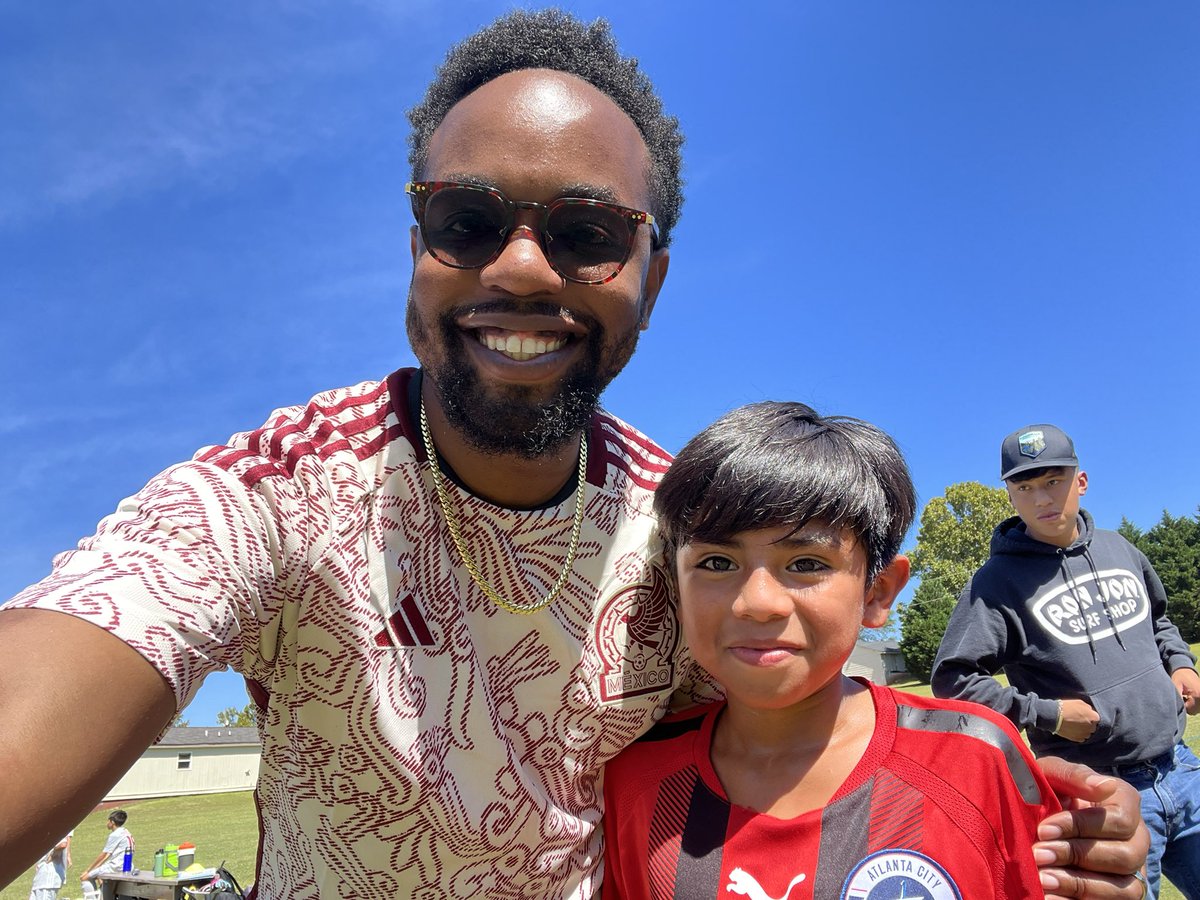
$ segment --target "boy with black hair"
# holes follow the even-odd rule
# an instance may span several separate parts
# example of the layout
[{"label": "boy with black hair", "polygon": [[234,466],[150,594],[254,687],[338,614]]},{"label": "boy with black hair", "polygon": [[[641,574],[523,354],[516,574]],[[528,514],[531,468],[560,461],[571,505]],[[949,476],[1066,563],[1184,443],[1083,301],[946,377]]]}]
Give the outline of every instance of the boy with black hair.
[{"label": "boy with black hair", "polygon": [[742,407],[721,418],[685,445],[657,490],[654,506],[677,581],[681,624],[695,658],[725,689],[727,700],[668,718],[608,765],[605,782],[606,844],[604,898],[718,898],[732,893],[797,900],[816,897],[1026,898],[1039,889],[1031,847],[1039,820],[1058,803],[1010,722],[974,704],[910,696],[841,673],[863,626],[880,627],[909,574],[908,560],[897,552],[916,511],[914,489],[900,450],[884,432],[858,419],[820,416],[804,404],[769,402]]},{"label": "boy with black hair", "polygon": [[125,852],[133,850],[133,839],[129,830],[124,827],[127,820],[127,814],[124,810],[116,809],[108,815],[106,826],[110,833],[101,852],[91,864],[87,866],[81,876],[81,882],[86,886],[95,887],[95,882],[107,875],[121,872]]},{"label": "boy with black hair", "polygon": [[[1089,486],[1069,436],[1053,425],[1036,423],[1007,435],[1001,447],[1001,476],[1017,514],[998,525],[992,537],[990,558],[968,582],[952,615],[933,668],[932,685],[936,696],[973,700],[1004,714],[1025,731],[1036,755],[1054,754],[1124,778],[1139,790],[1152,841],[1147,866],[1151,895],[1156,897],[1162,872],[1189,898],[1200,897],[1200,761],[1182,740],[1187,714],[1200,712],[1200,683],[1194,656],[1167,615],[1167,598],[1161,582],[1145,555],[1116,532],[1098,529],[1079,501]],[[1010,686],[1003,686],[991,676],[1004,671]]]}]

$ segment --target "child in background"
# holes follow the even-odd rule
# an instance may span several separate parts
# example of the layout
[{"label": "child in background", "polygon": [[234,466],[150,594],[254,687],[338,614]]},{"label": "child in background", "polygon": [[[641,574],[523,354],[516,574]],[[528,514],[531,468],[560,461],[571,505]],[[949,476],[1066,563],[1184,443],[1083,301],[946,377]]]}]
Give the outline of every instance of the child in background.
[{"label": "child in background", "polygon": [[70,864],[70,845],[73,830],[62,839],[42,858],[35,865],[29,900],[56,900],[59,891],[65,883],[66,871]]},{"label": "child in background", "polygon": [[125,852],[133,850],[134,843],[131,833],[124,826],[128,818],[126,811],[118,809],[109,814],[106,825],[110,833],[102,851],[90,865],[86,867],[80,878],[85,892],[96,889],[96,881],[104,876],[121,872]]},{"label": "child in background", "polygon": [[910,696],[841,674],[862,627],[881,627],[909,574],[908,560],[897,553],[917,507],[903,455],[887,435],[867,423],[842,417],[823,417],[800,403],[760,403],[734,410],[700,433],[680,452],[655,495],[667,559],[677,577],[682,628],[695,659],[725,688],[727,700],[667,718],[608,765],[605,778],[606,898],[726,898],[732,893],[757,898],[1025,898],[1042,895],[1031,849],[1039,820],[1059,805],[1010,721],[974,704]]}]

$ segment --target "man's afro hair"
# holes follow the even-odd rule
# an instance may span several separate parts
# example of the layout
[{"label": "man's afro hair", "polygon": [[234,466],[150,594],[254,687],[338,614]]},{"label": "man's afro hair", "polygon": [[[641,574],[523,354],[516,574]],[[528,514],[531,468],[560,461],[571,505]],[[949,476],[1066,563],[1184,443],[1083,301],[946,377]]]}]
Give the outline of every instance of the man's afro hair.
[{"label": "man's afro hair", "polygon": [[648,178],[652,210],[657,222],[661,246],[668,244],[682,205],[681,150],[683,139],[677,118],[665,114],[659,97],[635,58],[621,57],[607,21],[600,19],[587,25],[564,11],[554,8],[539,11],[515,10],[451,48],[420,103],[407,112],[412,126],[410,160],[414,180],[422,177],[431,136],[452,107],[475,89],[505,73],[532,68],[557,70],[584,79],[611,98],[636,124],[648,147],[651,163]]}]

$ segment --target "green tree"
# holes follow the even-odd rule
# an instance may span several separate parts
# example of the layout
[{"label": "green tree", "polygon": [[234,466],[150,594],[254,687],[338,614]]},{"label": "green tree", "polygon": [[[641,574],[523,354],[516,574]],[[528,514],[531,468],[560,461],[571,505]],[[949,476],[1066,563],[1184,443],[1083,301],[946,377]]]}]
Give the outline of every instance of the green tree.
[{"label": "green tree", "polygon": [[1117,529],[1118,533],[1135,546],[1139,546],[1144,532],[1128,519],[1123,516],[1120,524]]},{"label": "green tree", "polygon": [[901,629],[900,645],[910,673],[927,681],[939,645],[957,598],[970,577],[988,559],[991,534],[997,524],[1012,513],[1006,491],[976,482],[960,482],[947,487],[943,496],[932,498],[922,511],[916,547],[909,555],[913,573],[920,581],[912,599],[900,613]]},{"label": "green tree", "polygon": [[1164,509],[1161,520],[1148,531],[1143,532],[1124,518],[1118,531],[1147,556],[1163,583],[1168,598],[1168,614],[1187,642],[1191,643],[1200,641],[1200,509],[1195,517],[1173,516]]},{"label": "green tree", "polygon": [[957,594],[948,590],[937,577],[926,577],[921,580],[908,604],[903,608],[900,615],[902,631],[899,643],[908,670],[914,677],[928,682],[934,660],[956,601]]},{"label": "green tree", "polygon": [[216,717],[218,725],[225,727],[252,727],[256,725],[256,715],[253,705],[249,703],[240,710],[234,707],[227,708],[218,712]]}]

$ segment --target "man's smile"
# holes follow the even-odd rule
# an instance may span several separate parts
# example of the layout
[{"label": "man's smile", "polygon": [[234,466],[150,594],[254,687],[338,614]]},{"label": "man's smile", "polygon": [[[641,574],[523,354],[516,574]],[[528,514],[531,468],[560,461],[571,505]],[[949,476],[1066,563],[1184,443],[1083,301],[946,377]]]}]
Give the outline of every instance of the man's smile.
[{"label": "man's smile", "polygon": [[503,307],[473,307],[464,314],[455,317],[456,325],[478,344],[513,361],[526,362],[546,357],[563,349],[577,339],[586,337],[590,329],[565,307],[540,306],[534,310],[515,310],[507,304]]},{"label": "man's smile", "polygon": [[526,361],[556,351],[565,345],[569,339],[564,335],[544,332],[514,332],[496,328],[480,329],[476,332],[478,340],[489,349],[499,352],[516,361]]}]

